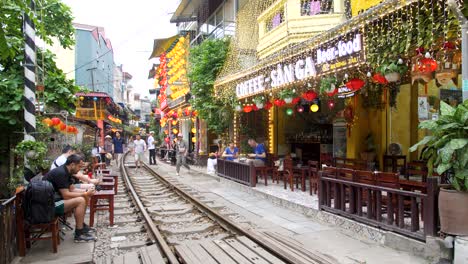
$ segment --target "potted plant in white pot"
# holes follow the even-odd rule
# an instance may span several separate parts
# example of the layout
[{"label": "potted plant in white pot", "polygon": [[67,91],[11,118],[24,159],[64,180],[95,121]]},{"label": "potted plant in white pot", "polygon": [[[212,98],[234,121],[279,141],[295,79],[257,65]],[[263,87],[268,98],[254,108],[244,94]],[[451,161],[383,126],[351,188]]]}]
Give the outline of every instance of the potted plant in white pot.
[{"label": "potted plant in white pot", "polygon": [[257,107],[258,109],[262,109],[264,107],[265,97],[263,96],[256,96],[253,100],[253,101]]},{"label": "potted plant in white pot", "polygon": [[436,120],[428,120],[420,123],[419,128],[429,130],[431,135],[426,137],[409,149],[413,152],[417,150],[419,146],[425,146],[422,154],[423,158],[427,160],[428,174],[430,177],[435,172],[441,175],[446,172],[450,184],[445,188],[440,188],[439,199],[439,212],[442,232],[455,235],[468,235],[468,145],[468,100],[454,108],[442,101],[440,103],[440,117]]},{"label": "potted plant in white pot", "polygon": [[388,64],[383,64],[379,67],[377,71],[384,75],[385,79],[389,82],[397,82],[401,80],[401,75],[407,72],[408,68],[406,64],[392,62]]},{"label": "potted plant in white pot", "polygon": [[293,99],[297,96],[296,91],[295,89],[284,89],[279,92],[279,97],[282,99],[288,104],[292,103]]}]

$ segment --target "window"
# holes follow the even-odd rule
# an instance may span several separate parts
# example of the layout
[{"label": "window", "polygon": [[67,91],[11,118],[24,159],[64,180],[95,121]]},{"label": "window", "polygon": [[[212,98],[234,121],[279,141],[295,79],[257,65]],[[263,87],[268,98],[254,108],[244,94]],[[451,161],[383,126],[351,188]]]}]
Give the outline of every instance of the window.
[{"label": "window", "polygon": [[271,18],[267,20],[266,27],[266,31],[270,31],[281,25],[284,21],[285,20],[284,11],[284,7],[283,7],[274,14]]},{"label": "window", "polygon": [[333,0],[320,0],[322,1],[316,0],[301,0],[301,16],[311,16],[321,14],[325,14],[332,13],[333,11]]}]

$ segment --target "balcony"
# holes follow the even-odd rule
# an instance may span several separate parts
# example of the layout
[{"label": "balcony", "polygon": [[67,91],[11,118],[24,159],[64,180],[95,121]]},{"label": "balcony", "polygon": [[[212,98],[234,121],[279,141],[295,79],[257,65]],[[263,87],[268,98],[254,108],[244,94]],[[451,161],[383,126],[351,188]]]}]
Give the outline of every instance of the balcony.
[{"label": "balcony", "polygon": [[278,0],[258,17],[257,20],[259,27],[259,42],[257,46],[257,53],[259,58],[262,59],[278,51],[291,44],[302,42],[321,32],[328,30],[337,25],[345,21],[344,10],[344,0],[323,0],[319,1],[311,0]]},{"label": "balcony", "polygon": [[106,119],[106,111],[104,110],[97,109],[96,112],[94,108],[89,108],[77,107],[76,110],[76,118],[82,119],[85,120],[94,120],[94,121],[98,120],[102,120]]}]

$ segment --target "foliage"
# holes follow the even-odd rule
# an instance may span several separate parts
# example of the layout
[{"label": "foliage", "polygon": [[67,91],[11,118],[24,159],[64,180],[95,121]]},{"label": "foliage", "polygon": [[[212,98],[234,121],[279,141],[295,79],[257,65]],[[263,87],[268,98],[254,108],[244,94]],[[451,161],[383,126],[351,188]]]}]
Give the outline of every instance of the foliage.
[{"label": "foliage", "polygon": [[396,108],[397,103],[396,101],[398,94],[400,91],[400,85],[397,83],[390,83],[388,84],[389,90],[389,105],[390,107],[394,107]]},{"label": "foliage", "polygon": [[255,104],[258,104],[265,103],[265,97],[262,95],[257,95],[259,96],[255,96],[252,100]]},{"label": "foliage", "polygon": [[[46,0],[39,2],[43,5],[37,6],[35,15],[27,5],[28,1],[14,0],[3,0],[0,9],[0,20],[2,24],[0,30],[0,125],[10,130],[16,129],[20,126],[23,104],[22,98],[24,87],[23,77],[24,71],[21,65],[24,60],[24,39],[22,31],[23,12],[29,14],[36,26],[36,33],[46,44],[52,44],[53,39],[66,49],[74,44],[74,31],[72,23],[71,9],[58,0]],[[55,63],[53,54],[48,51],[42,51],[38,49],[37,60],[38,66],[46,71],[43,73],[45,89],[43,97],[46,105],[62,109],[69,110],[73,105],[72,97],[79,89],[71,81],[66,79],[62,71],[58,69]]]},{"label": "foliage", "polygon": [[403,74],[407,72],[408,70],[408,66],[404,64],[399,64],[395,62],[392,62],[387,64],[383,64],[376,70],[379,72],[384,75],[391,73],[398,73]]},{"label": "foliage", "polygon": [[336,77],[332,76],[330,76],[328,77],[322,78],[320,82],[320,94],[324,94],[328,91],[329,91],[332,84],[336,86],[337,82],[337,81]]},{"label": "foliage", "polygon": [[362,90],[361,94],[363,95],[362,106],[367,109],[375,109],[379,110],[383,109],[384,105],[382,101],[382,99],[383,89],[382,84],[378,84],[371,82],[367,82],[365,88],[363,89]]},{"label": "foliage", "polygon": [[188,74],[189,81],[191,82],[191,88],[192,98],[190,102],[192,106],[198,113],[199,117],[207,122],[208,129],[218,134],[225,132],[228,128],[233,117],[233,108],[235,96],[229,96],[222,98],[214,96],[214,82],[218,73],[222,68],[228,52],[229,39],[207,39],[199,45],[191,48],[189,58],[190,66],[190,70]]},{"label": "foliage", "polygon": [[451,183],[456,190],[468,192],[468,100],[454,108],[442,101],[441,102],[440,116],[438,120],[428,120],[420,123],[419,128],[429,130],[432,135],[426,137],[410,148],[411,152],[416,151],[419,146],[425,146],[422,154],[424,159],[428,160],[427,164],[429,171],[429,175],[432,175],[434,171],[440,174],[448,172],[453,172],[451,179]]},{"label": "foliage", "polygon": [[297,94],[295,90],[296,89],[287,88],[282,90],[279,93],[279,97],[284,100],[284,99],[289,98],[293,98],[297,96]]},{"label": "foliage", "polygon": [[[444,39],[438,36],[445,36],[449,39],[456,36],[459,29],[458,22],[452,12],[447,12],[442,8],[429,8],[432,2],[428,1],[418,1],[416,8],[403,8],[390,17],[385,17],[380,21],[376,21],[368,24],[366,31],[370,33],[366,39],[368,49],[366,53],[366,59],[371,67],[377,68],[381,65],[389,65],[403,54],[411,54],[411,50],[420,47],[430,50],[437,46],[441,46]],[[399,17],[401,19],[394,19]]]},{"label": "foliage", "polygon": [[74,147],[77,151],[77,153],[79,153],[83,155],[85,161],[89,161],[92,160],[92,154],[91,152],[93,147],[93,142],[89,142],[87,143],[83,141],[83,144],[76,144],[71,147]]},{"label": "foliage", "polygon": [[[14,152],[17,155],[19,163],[14,170],[14,177],[10,177],[9,182],[9,187],[12,189],[23,182],[24,171],[25,167],[27,167],[34,172],[39,172],[39,170],[46,168],[50,165],[46,160],[46,155],[48,150],[46,144],[42,142],[26,140],[21,142],[15,147]],[[27,165],[25,163],[25,158]]]}]

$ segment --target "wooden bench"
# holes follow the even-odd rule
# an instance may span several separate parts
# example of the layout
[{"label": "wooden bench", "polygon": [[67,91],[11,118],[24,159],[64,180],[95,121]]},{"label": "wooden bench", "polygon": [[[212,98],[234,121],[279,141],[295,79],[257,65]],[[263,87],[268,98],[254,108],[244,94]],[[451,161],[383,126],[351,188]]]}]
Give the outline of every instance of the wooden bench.
[{"label": "wooden bench", "polygon": [[[46,240],[51,240],[53,253],[57,253],[60,242],[59,233],[59,220],[56,216],[50,223],[38,224],[30,224],[25,221],[24,216],[23,205],[25,197],[25,190],[23,187],[17,191],[15,200],[16,214],[17,236],[17,240],[19,256],[25,256],[26,252],[26,248],[30,249],[31,245],[31,241]],[[42,236],[46,233],[50,233],[51,235],[46,237]]]}]

